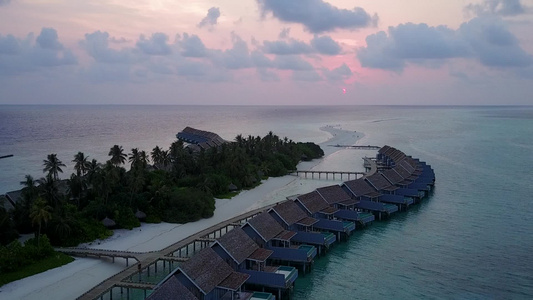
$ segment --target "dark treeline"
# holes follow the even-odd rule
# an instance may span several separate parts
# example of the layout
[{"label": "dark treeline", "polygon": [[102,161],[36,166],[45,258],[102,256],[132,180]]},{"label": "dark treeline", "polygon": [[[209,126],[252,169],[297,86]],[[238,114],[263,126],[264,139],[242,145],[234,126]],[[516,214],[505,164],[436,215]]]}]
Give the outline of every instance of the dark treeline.
[{"label": "dark treeline", "polygon": [[109,160],[103,164],[79,151],[73,158],[75,172],[66,180],[58,179],[65,165],[55,154],[49,154],[43,164],[45,176],[37,180],[28,174],[22,182],[22,198],[9,213],[0,204],[0,241],[2,245],[0,251],[15,247],[12,242],[21,233],[35,233],[37,246],[41,235],[46,235],[46,242],[58,246],[74,246],[80,243],[108,237],[112,232],[103,224],[117,228],[132,228],[140,225],[140,219],[149,222],[160,222],[185,223],[212,216],[215,208],[215,197],[226,197],[231,195],[230,191],[255,187],[265,177],[286,175],[290,170],[294,170],[300,160],[308,160],[324,156],[318,145],[311,143],[297,143],[286,138],[281,139],[271,132],[263,137],[237,136],[233,142],[217,147],[192,153],[181,141],[174,141],[167,150],[157,146],[149,153],[134,148],[127,153],[120,145],[114,145],[109,152]]}]

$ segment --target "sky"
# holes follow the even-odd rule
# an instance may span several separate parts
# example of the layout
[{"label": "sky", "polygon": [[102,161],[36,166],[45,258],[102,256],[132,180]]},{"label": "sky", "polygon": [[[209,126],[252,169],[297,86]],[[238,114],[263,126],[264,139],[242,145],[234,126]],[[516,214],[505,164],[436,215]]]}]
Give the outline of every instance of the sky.
[{"label": "sky", "polygon": [[533,105],[533,0],[361,0],[219,0],[215,1],[141,0],[0,0],[0,104],[163,104],[254,105]]}]

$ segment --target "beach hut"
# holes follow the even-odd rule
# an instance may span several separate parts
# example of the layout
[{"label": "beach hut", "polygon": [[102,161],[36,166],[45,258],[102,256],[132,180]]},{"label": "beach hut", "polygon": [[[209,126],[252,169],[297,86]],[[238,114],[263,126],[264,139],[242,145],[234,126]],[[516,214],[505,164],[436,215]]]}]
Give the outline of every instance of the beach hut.
[{"label": "beach hut", "polygon": [[378,192],[373,188],[362,178],[354,180],[347,181],[342,184],[342,188],[350,194],[352,198],[359,199],[359,202],[355,206],[356,209],[363,211],[371,212],[378,217],[379,220],[381,220],[382,216],[389,216],[393,213],[398,211],[398,207],[394,204],[380,203],[379,198],[382,194]]},{"label": "beach hut", "polygon": [[116,222],[113,220],[107,217],[105,217],[101,222],[105,227],[110,228],[114,227],[116,226]]},{"label": "beach hut", "polygon": [[[193,296],[200,300],[229,299],[240,299],[240,294],[242,286],[250,276],[250,275],[234,271],[212,248],[208,247],[201,250],[190,258],[189,260],[183,263],[166,277],[164,281],[168,281],[171,277],[175,277]],[[174,295],[171,299],[175,299],[178,295]]]},{"label": "beach hut", "polygon": [[312,226],[318,229],[331,232],[337,235],[337,239],[341,241],[341,238],[347,238],[355,228],[355,222],[349,221],[337,220],[334,215],[339,209],[329,205],[316,190],[312,192],[298,196],[294,202],[304,210],[305,212],[313,217],[318,219],[318,222]]},{"label": "beach hut", "polygon": [[237,227],[216,240],[211,247],[214,251],[236,271],[250,275],[245,285],[249,289],[254,289],[258,286],[262,291],[266,288],[277,293],[279,300],[282,294],[290,290],[294,284],[294,282],[298,276],[298,271],[295,267],[281,266],[274,266],[266,264],[268,258],[272,255],[273,251],[259,247],[242,229]]},{"label": "beach hut", "polygon": [[234,184],[232,183],[228,185],[228,189],[230,192],[237,191],[238,189],[238,187]]},{"label": "beach hut", "polygon": [[160,283],[154,290],[154,292],[147,297],[147,300],[169,300],[176,299],[179,294],[179,299],[184,300],[198,300],[199,298],[197,297],[189,290],[174,276],[170,276],[165,280]]},{"label": "beach hut", "polygon": [[145,220],[146,218],[146,213],[143,212],[139,210],[137,210],[135,214],[135,217],[140,220]]},{"label": "beach hut", "polygon": [[257,215],[251,219],[242,226],[243,231],[255,242],[261,247],[266,249],[273,250],[270,261],[280,263],[297,264],[303,266],[304,272],[309,267],[317,253],[316,247],[309,245],[302,245],[295,247],[291,247],[291,241],[297,233],[293,231],[285,230],[268,212],[264,212]]},{"label": "beach hut", "polygon": [[338,211],[334,213],[335,217],[339,219],[355,222],[357,226],[365,226],[375,220],[375,218],[373,214],[365,212],[357,211],[355,206],[360,200],[352,199],[350,196],[340,185],[332,185],[316,189],[317,193],[330,205],[339,209]]},{"label": "beach hut", "polygon": [[325,248],[329,248],[336,240],[335,235],[328,232],[325,232],[314,230],[313,226],[319,222],[318,219],[311,217],[294,202],[290,200],[278,204],[270,209],[268,212],[282,227],[288,230],[296,231],[296,235],[291,239],[292,243],[301,244],[307,244],[312,245],[318,248],[318,254],[321,254]]}]

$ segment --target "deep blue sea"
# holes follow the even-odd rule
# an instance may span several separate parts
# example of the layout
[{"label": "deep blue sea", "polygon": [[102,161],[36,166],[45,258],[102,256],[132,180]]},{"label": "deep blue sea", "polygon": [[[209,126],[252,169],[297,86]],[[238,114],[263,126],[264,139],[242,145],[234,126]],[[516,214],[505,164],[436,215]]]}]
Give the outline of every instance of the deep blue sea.
[{"label": "deep blue sea", "polygon": [[[47,154],[54,153],[67,165],[65,172],[70,175],[73,155],[80,151],[102,162],[106,160],[109,148],[116,144],[122,145],[127,152],[134,147],[149,151],[156,145],[166,148],[175,140],[175,134],[186,126],[216,132],[230,141],[238,134],[263,136],[271,130],[277,135],[299,141],[323,142],[329,135],[318,129],[322,126],[334,125],[364,133],[365,137],[357,143],[364,145],[391,145],[432,165],[436,174],[436,188],[425,202],[384,222],[378,222],[352,236],[347,243],[337,244],[327,255],[316,260],[313,271],[297,280],[293,299],[533,299],[533,107],[430,107],[396,106],[337,106],[329,107],[286,106],[282,107],[224,106],[0,106],[0,155],[15,154],[12,158],[0,159],[0,193],[18,189],[26,173],[38,178],[42,176],[42,163]],[[332,160],[331,170],[339,166],[338,160]],[[349,152],[343,152],[342,157],[350,160]]]}]

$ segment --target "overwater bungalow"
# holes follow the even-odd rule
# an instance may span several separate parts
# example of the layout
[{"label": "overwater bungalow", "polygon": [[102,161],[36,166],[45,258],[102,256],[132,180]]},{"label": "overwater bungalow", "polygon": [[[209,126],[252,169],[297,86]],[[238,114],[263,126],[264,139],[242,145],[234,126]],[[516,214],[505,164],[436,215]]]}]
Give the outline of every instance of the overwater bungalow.
[{"label": "overwater bungalow", "polygon": [[337,240],[335,235],[329,232],[316,231],[314,226],[319,222],[319,220],[308,215],[294,202],[289,200],[278,204],[267,211],[281,226],[287,230],[291,230],[296,232],[296,235],[292,238],[292,242],[296,244],[307,244],[315,246],[318,250],[318,254],[321,254],[324,250],[328,248]]},{"label": "overwater bungalow", "polygon": [[[400,188],[388,182],[386,178],[379,173],[375,174],[367,177],[364,180],[377,191],[381,193],[381,196],[378,198],[380,202],[394,204],[398,205],[400,209],[406,210],[408,206],[414,203],[414,198],[410,196],[411,194],[409,190]],[[418,194],[416,190],[412,190],[417,198]]]},{"label": "overwater bungalow", "polygon": [[245,284],[246,289],[256,290],[258,288],[263,291],[275,291],[280,300],[282,293],[286,293],[291,290],[298,275],[298,271],[296,268],[287,266],[277,266],[267,265],[267,259],[272,255],[273,251],[259,247],[241,228],[237,227],[220,237],[211,247],[214,251],[236,271],[250,275]]},{"label": "overwater bungalow", "polygon": [[380,221],[383,216],[389,216],[399,210],[397,205],[379,202],[379,198],[382,194],[378,192],[373,188],[362,178],[354,180],[347,181],[342,184],[342,188],[350,194],[353,198],[361,200],[354,206],[360,210],[370,212],[377,216]]},{"label": "overwater bungalow", "polygon": [[355,228],[355,223],[351,221],[345,221],[336,219],[334,215],[339,209],[329,205],[320,195],[316,190],[307,194],[299,195],[294,202],[310,215],[320,220],[313,226],[316,228],[328,231],[336,234],[339,241],[342,238],[347,238]]},{"label": "overwater bungalow", "polygon": [[197,146],[191,149],[197,149],[197,148],[205,150],[213,147],[217,147],[228,142],[223,139],[217,134],[212,132],[195,129],[196,128],[186,127],[180,132],[175,136],[180,140],[187,143]]},{"label": "overwater bungalow", "polygon": [[[156,288],[154,292],[149,299],[175,299],[176,294],[169,296],[165,293],[157,291],[161,288],[166,289],[180,289],[179,284],[183,285],[190,293],[184,293],[189,297],[193,296],[197,298],[184,298],[187,299],[212,300],[219,299],[250,299],[254,293],[248,293],[241,291],[241,287],[251,275],[234,271],[213,249],[208,247],[201,250],[169,274]],[[170,287],[164,285],[170,280]],[[177,279],[177,283],[173,278]]]},{"label": "overwater bungalow", "polygon": [[273,250],[270,260],[274,263],[275,262],[291,264],[301,266],[304,271],[310,266],[317,254],[316,247],[309,245],[301,245],[297,246],[291,244],[291,240],[297,233],[293,231],[285,230],[267,211],[257,215],[242,226],[242,228],[247,235],[262,248]]},{"label": "overwater bungalow", "polygon": [[339,185],[332,185],[325,187],[319,188],[316,190],[321,197],[331,206],[335,207],[339,209],[338,211],[334,213],[335,217],[342,220],[351,221],[355,223],[356,227],[359,226],[363,227],[375,220],[374,214],[358,211],[356,210],[355,205],[360,201],[353,198]]}]

